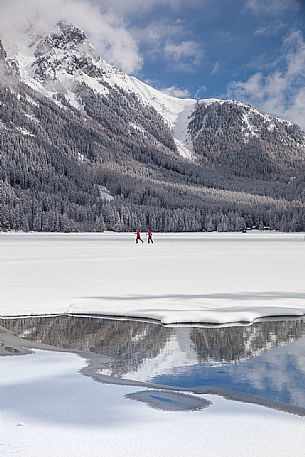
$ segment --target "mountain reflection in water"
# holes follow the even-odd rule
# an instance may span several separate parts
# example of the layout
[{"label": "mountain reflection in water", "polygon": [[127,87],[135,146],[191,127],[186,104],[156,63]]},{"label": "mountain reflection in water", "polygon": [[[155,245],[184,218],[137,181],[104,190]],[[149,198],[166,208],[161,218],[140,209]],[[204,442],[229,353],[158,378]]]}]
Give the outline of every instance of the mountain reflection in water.
[{"label": "mountain reflection in water", "polygon": [[[250,326],[241,326],[222,328],[205,328],[185,327],[169,328],[153,323],[137,321],[112,320],[87,317],[59,316],[57,317],[37,317],[0,320],[0,326],[19,338],[32,341],[34,346],[41,343],[62,348],[88,353],[87,359],[96,373],[131,380],[179,388],[212,387],[257,396],[291,405],[305,408],[305,320],[264,321],[255,323]],[[91,360],[89,353],[101,355],[101,360]]]}]

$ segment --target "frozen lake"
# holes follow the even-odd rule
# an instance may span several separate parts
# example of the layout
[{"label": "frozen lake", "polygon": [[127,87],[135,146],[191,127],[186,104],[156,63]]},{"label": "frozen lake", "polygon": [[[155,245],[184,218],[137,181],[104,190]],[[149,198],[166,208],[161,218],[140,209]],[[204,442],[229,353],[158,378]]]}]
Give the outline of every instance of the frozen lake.
[{"label": "frozen lake", "polygon": [[60,457],[64,455],[100,457],[102,448],[104,457],[202,456],[203,452],[218,457],[303,456],[303,441],[305,400],[304,381],[305,243],[303,234],[263,233],[240,234],[156,234],[154,245],[135,245],[133,234],[1,234],[0,239],[0,400],[0,454],[6,457],[12,454],[22,457]]},{"label": "frozen lake", "polygon": [[304,234],[289,234],[259,232],[243,234],[200,233],[186,234],[155,234],[155,245],[135,245],[133,234],[0,234],[0,315],[17,315],[67,313],[83,313],[116,316],[142,317],[157,320],[166,324],[194,322],[224,323],[239,322],[251,322],[259,317],[283,315],[303,316],[305,309],[305,247]]}]

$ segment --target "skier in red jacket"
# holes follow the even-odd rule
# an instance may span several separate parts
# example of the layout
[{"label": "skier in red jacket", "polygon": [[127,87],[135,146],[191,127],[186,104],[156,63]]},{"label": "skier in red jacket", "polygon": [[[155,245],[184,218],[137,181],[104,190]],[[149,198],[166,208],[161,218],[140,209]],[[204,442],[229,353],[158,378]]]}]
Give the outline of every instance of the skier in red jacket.
[{"label": "skier in red jacket", "polygon": [[152,243],[153,245],[153,241],[152,236],[153,235],[151,230],[149,229],[147,233],[148,239],[148,244]]},{"label": "skier in red jacket", "polygon": [[143,239],[142,241],[140,230],[138,228],[136,231],[136,243],[138,244],[139,241],[141,241],[143,245]]}]

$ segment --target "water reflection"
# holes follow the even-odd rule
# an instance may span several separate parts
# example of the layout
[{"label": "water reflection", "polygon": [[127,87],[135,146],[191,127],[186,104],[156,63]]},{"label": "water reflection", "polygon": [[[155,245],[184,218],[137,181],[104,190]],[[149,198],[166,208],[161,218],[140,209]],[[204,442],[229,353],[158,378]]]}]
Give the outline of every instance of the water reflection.
[{"label": "water reflection", "polygon": [[[88,367],[92,373],[165,386],[191,389],[208,387],[251,395],[305,408],[305,323],[304,319],[279,321],[262,321],[249,326],[241,326],[225,328],[169,328],[150,323],[133,321],[123,321],[67,316],[57,317],[36,317],[20,319],[0,320],[0,326],[17,336],[21,340],[31,340],[33,348],[42,343],[53,346],[87,353]],[[91,358],[89,353],[104,356]]]},{"label": "water reflection", "polygon": [[212,328],[201,329],[195,328],[190,330],[190,339],[198,357],[199,362],[213,361],[222,363],[235,361],[237,362],[251,358],[256,356],[267,349],[273,348],[294,342],[302,336],[305,332],[305,320],[286,320],[284,321],[263,321],[250,326],[238,327]]},{"label": "water reflection", "polygon": [[211,405],[211,403],[205,399],[194,396],[184,394],[175,392],[168,391],[152,390],[144,390],[146,391],[137,392],[126,395],[126,399],[127,398],[145,403],[149,406],[155,409],[166,411],[193,411],[205,409]]}]

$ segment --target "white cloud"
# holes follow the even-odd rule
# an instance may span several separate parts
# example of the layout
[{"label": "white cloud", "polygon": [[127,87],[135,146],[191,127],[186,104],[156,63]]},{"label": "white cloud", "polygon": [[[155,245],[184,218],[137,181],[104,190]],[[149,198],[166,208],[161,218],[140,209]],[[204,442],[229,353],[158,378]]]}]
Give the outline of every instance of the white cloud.
[{"label": "white cloud", "polygon": [[[185,29],[185,23],[179,19],[175,21],[165,18],[150,20],[149,14],[157,7],[167,8],[176,13],[185,8],[184,0],[78,0],[0,0],[0,37],[9,53],[13,54],[21,48],[23,52],[28,52],[28,39],[25,32],[48,34],[53,30],[56,23],[60,20],[65,20],[81,28],[93,43],[101,56],[108,62],[120,68],[127,73],[137,73],[143,67],[143,55],[147,58],[159,59],[163,55],[175,70],[191,71],[201,60],[202,54],[199,44],[189,39],[191,33]],[[165,89],[170,93],[177,96],[189,96],[188,91],[179,89],[173,86]],[[204,0],[190,0],[187,8],[200,4]],[[143,16],[141,20],[137,21],[139,15]]]},{"label": "white cloud", "polygon": [[261,14],[278,15],[290,10],[293,11],[297,11],[300,7],[298,0],[246,0],[246,8],[252,12],[256,14]]},{"label": "white cloud", "polygon": [[132,30],[133,35],[137,40],[143,44],[147,44],[156,49],[161,48],[165,40],[176,38],[184,34],[185,33],[184,28],[182,23],[178,21],[174,22],[162,19],[160,20],[154,20],[150,22],[146,25],[141,27],[133,27]]},{"label": "white cloud", "polygon": [[[193,63],[176,59],[177,53],[171,52],[171,42],[175,42],[184,40],[192,35],[183,20],[183,14],[187,8],[188,12],[193,9],[202,11],[202,7],[210,0],[188,0],[186,5],[185,0],[89,0],[99,6],[103,11],[114,12],[123,16],[130,26],[129,30],[139,45],[146,58],[151,59],[160,58],[161,55],[165,55],[172,63],[173,57],[175,61],[174,69],[191,71]],[[199,56],[199,51],[190,50],[197,63]],[[173,20],[173,16],[177,17],[180,13],[182,18]],[[190,42],[185,41],[183,45]],[[186,59],[186,50],[184,56]]]},{"label": "white cloud", "polygon": [[164,54],[171,62],[176,69],[184,71],[192,71],[196,65],[197,65],[201,62],[203,55],[202,48],[200,44],[192,40],[186,40],[178,43],[171,41],[166,42],[164,49]]},{"label": "white cloud", "polygon": [[220,69],[220,64],[219,62],[215,62],[212,67],[211,72],[212,75],[218,74]]},{"label": "white cloud", "polygon": [[179,61],[186,58],[192,58],[195,64],[199,62],[202,56],[202,52],[199,43],[189,40],[188,41],[184,41],[180,43],[167,42],[165,46],[164,51],[167,55],[171,56],[174,60]]},{"label": "white cloud", "polygon": [[161,91],[162,92],[166,94],[174,97],[185,98],[189,97],[190,96],[190,92],[186,89],[181,89],[175,86],[171,86],[171,87],[160,89]]},{"label": "white cloud", "polygon": [[284,41],[282,51],[285,68],[281,69],[278,68],[266,75],[261,72],[255,73],[246,81],[236,81],[230,84],[228,88],[228,95],[237,98],[242,99],[263,109],[267,112],[284,118],[297,123],[305,129],[305,43],[303,35],[301,31],[294,31],[288,35]]},{"label": "white cloud", "polygon": [[274,36],[278,35],[285,25],[282,23],[273,23],[271,24],[266,26],[262,26],[257,29],[254,33],[255,36],[262,36],[267,37]]},{"label": "white cloud", "polygon": [[197,99],[201,99],[204,94],[206,93],[207,89],[208,88],[204,85],[202,85],[198,87],[195,93],[195,98]]},{"label": "white cloud", "polygon": [[48,2],[40,0],[1,0],[0,7],[0,36],[8,50],[12,50],[12,44],[18,47],[24,45],[24,31],[34,26],[35,30],[42,33],[46,33],[50,32],[56,23],[61,19],[71,22],[83,29],[92,40],[103,58],[109,62],[121,68],[125,71],[129,73],[138,71],[141,67],[142,61],[137,42],[122,19],[113,12],[107,12],[101,13],[100,9],[89,0],[52,0],[52,2]]},{"label": "white cloud", "polygon": [[[101,6],[105,9],[110,9],[126,17],[134,17],[134,14],[146,14],[150,12],[157,7],[167,7],[172,10],[177,11],[181,8],[185,8],[185,0],[91,0],[93,1]],[[188,0],[188,7],[199,4],[203,0]]]},{"label": "white cloud", "polygon": [[[57,22],[63,19],[80,27],[94,43],[100,54],[105,60],[128,73],[137,73],[143,66],[143,57],[140,51],[140,45],[146,45],[146,55],[159,55],[165,52],[166,56],[174,60],[177,68],[189,69],[200,61],[200,51],[197,43],[190,41],[185,41],[175,45],[174,42],[185,34],[184,26],[182,21],[170,22],[165,19],[151,21],[145,26],[135,26],[134,22],[138,15],[147,15],[159,6],[177,12],[186,6],[184,0],[61,0],[0,0],[0,36],[3,40],[6,48],[12,48],[12,43],[18,47],[25,45],[24,31],[34,24],[36,30],[42,33],[49,33]],[[202,0],[189,0],[188,7],[199,5]]]},{"label": "white cloud", "polygon": [[200,44],[193,40],[186,39],[191,35],[185,28],[185,24],[181,20],[173,21],[163,19],[153,21],[143,27],[132,28],[133,35],[142,46],[141,48],[146,58],[154,60],[161,59],[165,57],[172,70],[176,70],[188,72],[192,72],[195,66],[201,62],[203,56],[203,52]]}]

